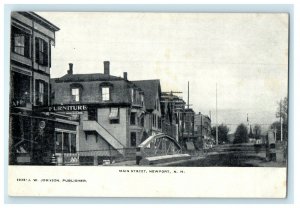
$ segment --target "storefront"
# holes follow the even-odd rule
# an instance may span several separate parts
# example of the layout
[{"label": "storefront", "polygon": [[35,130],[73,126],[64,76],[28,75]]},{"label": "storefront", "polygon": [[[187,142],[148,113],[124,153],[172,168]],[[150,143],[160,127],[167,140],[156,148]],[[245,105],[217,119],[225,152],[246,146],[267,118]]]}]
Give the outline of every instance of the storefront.
[{"label": "storefront", "polygon": [[78,155],[79,147],[79,139],[77,133],[77,128],[79,124],[78,122],[65,119],[56,119],[55,128],[54,138],[55,142],[54,147],[56,162],[57,165],[79,165],[79,153]]},{"label": "storefront", "polygon": [[57,114],[45,114],[45,113],[14,109],[14,111],[10,113],[10,155],[9,157],[10,165],[74,165],[78,164],[78,145],[77,130],[78,122],[70,120],[71,116],[65,116],[62,118]]}]

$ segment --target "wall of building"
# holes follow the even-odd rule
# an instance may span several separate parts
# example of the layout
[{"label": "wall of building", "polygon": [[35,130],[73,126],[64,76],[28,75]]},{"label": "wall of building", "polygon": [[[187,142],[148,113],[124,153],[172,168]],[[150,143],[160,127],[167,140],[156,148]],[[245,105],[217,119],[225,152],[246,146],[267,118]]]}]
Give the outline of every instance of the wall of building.
[{"label": "wall of building", "polygon": [[110,124],[109,113],[110,115],[110,108],[98,108],[97,110],[98,118],[97,116],[98,123],[104,127],[107,131],[117,139],[125,146],[127,146],[127,126],[128,128],[127,119],[128,114],[127,112],[127,108],[119,108],[119,124]]},{"label": "wall of building", "polygon": [[[31,88],[30,95],[31,99],[31,104],[36,105],[35,100],[36,102],[36,94],[35,80],[37,79],[42,80],[48,84],[48,92],[50,92],[49,81],[50,83],[50,68],[51,58],[50,54],[51,46],[50,41],[54,42],[55,36],[55,32],[45,27],[33,20],[17,12],[13,12],[11,15],[12,21],[12,26],[19,29],[25,33],[29,36],[29,57],[18,54],[11,50],[12,69],[18,73],[23,70],[25,73],[29,73],[26,71],[31,71],[33,78],[33,83],[31,79],[30,82]],[[36,37],[40,38],[44,40],[48,46],[47,56],[48,58],[48,64],[44,66],[41,65],[36,62],[36,54],[35,39]],[[49,100],[49,93],[48,94],[48,102]],[[48,103],[45,104],[48,105]]]},{"label": "wall of building", "polygon": [[96,133],[91,133],[87,134],[82,131],[81,130],[79,141],[79,147],[80,151],[79,151],[81,156],[85,156],[102,155],[107,155],[111,147],[110,146],[101,136]]}]

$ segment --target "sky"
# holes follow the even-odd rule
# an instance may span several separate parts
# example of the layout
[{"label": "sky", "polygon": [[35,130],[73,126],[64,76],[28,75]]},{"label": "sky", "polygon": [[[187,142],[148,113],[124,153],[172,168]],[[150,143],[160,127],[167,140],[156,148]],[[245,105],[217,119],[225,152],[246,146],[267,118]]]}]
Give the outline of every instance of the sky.
[{"label": "sky", "polygon": [[216,93],[218,106],[218,123],[223,123],[229,126],[232,133],[239,123],[247,123],[247,114],[251,124],[260,124],[266,128],[277,119],[275,115],[279,100],[287,96],[288,76],[288,18],[287,14],[257,13],[232,14],[204,13],[91,13],[80,12],[76,13],[36,12],[60,28],[56,35],[56,42],[52,52],[52,60],[51,77],[60,77],[67,73],[69,63],[74,63],[74,73],[78,74],[87,73],[103,73],[103,61],[110,61],[110,74],[117,76],[122,76],[124,72],[128,72],[128,80],[160,79],[162,91],[182,91],[178,95],[187,101],[188,81],[190,86],[190,102],[195,112],[211,115],[212,123],[216,124]]}]

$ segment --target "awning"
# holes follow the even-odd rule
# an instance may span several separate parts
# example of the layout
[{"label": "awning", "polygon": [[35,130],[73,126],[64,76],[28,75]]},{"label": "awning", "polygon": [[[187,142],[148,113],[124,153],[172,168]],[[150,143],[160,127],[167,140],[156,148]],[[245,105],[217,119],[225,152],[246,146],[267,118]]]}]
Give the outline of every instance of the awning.
[{"label": "awning", "polygon": [[111,119],[119,119],[119,112],[118,108],[111,108],[111,109],[109,117]]}]

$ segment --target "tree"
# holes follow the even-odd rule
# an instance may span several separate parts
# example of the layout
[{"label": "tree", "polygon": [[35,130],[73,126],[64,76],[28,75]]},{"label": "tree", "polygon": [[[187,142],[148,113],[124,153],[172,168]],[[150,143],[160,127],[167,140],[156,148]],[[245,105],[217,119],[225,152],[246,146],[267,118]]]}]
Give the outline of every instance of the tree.
[{"label": "tree", "polygon": [[248,141],[248,133],[246,125],[242,124],[240,124],[237,128],[235,132],[235,136],[234,134],[235,137],[233,143],[247,143]]},{"label": "tree", "polygon": [[277,135],[277,140],[278,140],[282,139],[280,137],[281,133],[280,120],[282,121],[282,130],[283,140],[286,141],[288,137],[288,100],[286,96],[284,99],[279,101],[278,104],[276,115],[277,118],[279,118],[279,121],[274,122],[271,126],[271,129],[276,129],[276,133],[278,136]]},{"label": "tree", "polygon": [[287,122],[288,118],[288,100],[286,96],[283,100],[281,100],[277,103],[278,105],[276,115],[277,118],[280,118],[280,116],[283,120],[283,122]]},{"label": "tree", "polygon": [[261,135],[262,129],[261,131],[261,126],[257,124],[254,126],[253,132],[254,130],[254,138],[259,139]]},{"label": "tree", "polygon": [[[218,141],[219,145],[220,143],[222,144],[223,142],[228,143],[229,141],[228,135],[229,129],[226,125],[222,124],[218,126]],[[215,138],[216,138],[216,127],[214,126],[211,131],[212,136]]]},{"label": "tree", "polygon": [[[281,126],[280,121],[276,121],[272,123],[270,127],[270,129],[272,129],[276,131],[276,140],[281,140]],[[283,133],[283,140],[286,141],[287,139],[287,131],[288,127],[286,122],[285,124],[283,121],[283,127],[282,125]]]}]

